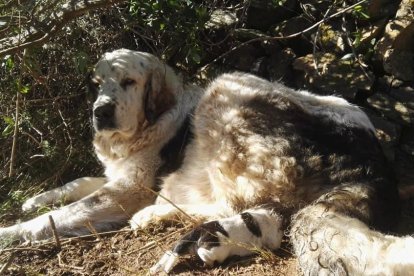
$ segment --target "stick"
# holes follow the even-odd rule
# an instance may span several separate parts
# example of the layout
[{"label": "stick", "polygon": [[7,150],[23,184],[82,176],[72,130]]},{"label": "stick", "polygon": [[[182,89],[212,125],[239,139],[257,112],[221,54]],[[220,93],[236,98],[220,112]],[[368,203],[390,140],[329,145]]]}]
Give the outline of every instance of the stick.
[{"label": "stick", "polygon": [[[19,118],[20,110],[20,96],[21,86],[25,65],[25,59],[27,51],[25,50],[23,51],[22,60],[22,65],[20,69],[18,82],[17,83],[16,99],[15,106],[16,104],[15,115],[15,122],[14,127],[12,144],[10,160],[9,172],[8,176],[11,177],[14,175],[14,168],[16,152],[17,139],[18,135]],[[20,47],[21,39],[21,32],[20,11],[19,13],[19,26],[18,43],[17,47]]]},{"label": "stick", "polygon": [[50,225],[51,226],[53,235],[56,243],[56,247],[60,250],[61,250],[61,246],[60,239],[59,239],[55,224],[53,219],[51,215],[49,215],[49,219]]},{"label": "stick", "polygon": [[129,255],[138,252],[148,249],[152,249],[153,248],[160,242],[167,239],[172,236],[183,231],[184,230],[186,230],[190,227],[186,226],[168,234],[154,241],[151,241],[147,243],[141,247],[137,249],[127,252],[126,255]]},{"label": "stick", "polygon": [[178,211],[184,215],[191,221],[194,223],[196,222],[196,220],[179,207],[173,202],[169,199],[165,197],[161,194],[157,192],[152,189],[145,186],[141,186],[146,190],[151,192],[165,200],[178,210]]},{"label": "stick", "polygon": [[95,237],[96,237],[97,241],[101,241],[101,238],[99,234],[95,228],[93,226],[89,220],[86,224],[86,226]]},{"label": "stick", "polygon": [[63,262],[62,258],[59,252],[57,255],[58,259],[58,263],[60,267],[69,268],[77,270],[83,270],[84,268],[85,267],[81,267],[69,265]]}]

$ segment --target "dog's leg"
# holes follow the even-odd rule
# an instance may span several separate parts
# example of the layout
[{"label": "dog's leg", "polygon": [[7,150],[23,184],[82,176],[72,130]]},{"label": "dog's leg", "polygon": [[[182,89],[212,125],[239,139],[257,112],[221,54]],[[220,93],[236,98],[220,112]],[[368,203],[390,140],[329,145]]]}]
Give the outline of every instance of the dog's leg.
[{"label": "dog's leg", "polygon": [[215,262],[223,262],[227,257],[236,255],[243,256],[251,255],[255,251],[259,251],[263,249],[268,249],[273,250],[279,248],[283,235],[283,218],[269,209],[259,209],[252,209],[231,217],[207,222],[194,229],[190,232],[183,236],[172,250],[165,253],[163,257],[150,269],[151,273],[163,271],[168,273],[178,261],[179,257],[189,253],[196,253],[206,264],[211,265]]},{"label": "dog's leg", "polygon": [[29,199],[22,205],[22,211],[32,211],[43,205],[51,204],[59,201],[60,200],[71,202],[78,200],[88,195],[102,187],[105,183],[106,179],[102,177],[83,177],[70,182],[61,187],[56,188],[52,190],[44,192]]},{"label": "dog's leg", "polygon": [[[380,233],[371,229],[363,221],[371,221],[375,211],[369,203],[371,199],[363,186],[345,186],[322,197],[314,204],[303,209],[294,216],[290,234],[293,247],[299,261],[299,267],[304,275],[414,275],[414,239],[410,237],[397,237]],[[384,205],[389,203],[383,201]]]},{"label": "dog's leg", "polygon": [[90,233],[96,231],[98,232],[112,229],[126,223],[128,218],[136,211],[154,202],[155,196],[147,189],[136,187],[126,187],[124,183],[120,182],[109,182],[103,187],[94,192],[90,195],[61,208],[47,213],[28,221],[6,228],[0,228],[0,239],[9,240],[39,240],[48,238],[52,236],[51,228],[48,217],[51,215],[55,223],[58,234],[64,236],[76,236]]}]

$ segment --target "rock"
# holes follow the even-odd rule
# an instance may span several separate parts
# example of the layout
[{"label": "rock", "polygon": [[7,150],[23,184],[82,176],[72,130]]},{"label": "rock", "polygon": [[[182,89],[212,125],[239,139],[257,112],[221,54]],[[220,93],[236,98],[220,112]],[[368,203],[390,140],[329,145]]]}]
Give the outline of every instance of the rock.
[{"label": "rock", "polygon": [[268,77],[271,81],[281,81],[285,83],[290,83],[293,78],[293,71],[292,64],[296,57],[292,49],[286,47],[284,50],[277,52],[273,54],[267,59],[268,63],[267,67]]},{"label": "rock", "polygon": [[293,34],[304,30],[312,25],[312,21],[308,18],[305,16],[302,15],[294,17],[279,23],[270,30],[273,35],[278,36],[285,36]]},{"label": "rock", "polygon": [[393,76],[388,75],[384,75],[384,76],[377,78],[376,89],[374,92],[382,92],[389,93],[392,88],[396,89],[403,85],[403,83],[401,80],[397,79]]},{"label": "rock", "polygon": [[[247,12],[246,27],[259,30],[266,31],[270,26],[287,19],[293,16],[296,3],[296,0],[273,1],[263,0],[251,0],[249,8]],[[281,3],[281,5],[278,4]]]},{"label": "rock", "polygon": [[414,110],[407,107],[408,106],[383,93],[377,93],[367,99],[368,104],[384,116],[402,125],[411,125],[414,121]]},{"label": "rock", "polygon": [[322,54],[320,53],[316,53],[318,73],[315,69],[315,62],[312,54],[298,58],[293,63],[293,68],[303,73],[297,76],[296,80],[299,87],[305,87],[316,92],[317,93],[325,95],[339,95],[349,100],[353,101],[358,90],[369,90],[373,83],[374,78],[372,72],[366,72],[368,76],[363,72],[360,66],[349,61],[337,59],[334,54],[328,53]]},{"label": "rock", "polygon": [[211,15],[209,20],[206,22],[205,27],[208,29],[218,29],[225,28],[233,26],[238,22],[238,18],[234,12],[226,11],[227,10],[217,9],[219,10],[214,10]]},{"label": "rock", "polygon": [[391,89],[390,92],[391,97],[399,101],[404,102],[405,105],[409,108],[413,110],[414,110],[414,87],[401,87],[397,89]]},{"label": "rock", "polygon": [[365,52],[369,49],[374,47],[375,43],[379,40],[385,28],[387,21],[386,19],[383,19],[363,27],[361,30],[361,37],[359,43],[356,47],[358,52]]},{"label": "rock", "polygon": [[370,19],[371,20],[375,20],[379,19],[388,18],[394,15],[397,11],[399,2],[394,0],[373,0],[369,2],[367,9],[367,14],[369,15]]},{"label": "rock", "polygon": [[[302,31],[312,25],[312,20],[303,15],[301,15],[289,19],[282,22],[273,27],[270,31],[274,36],[286,36],[294,34]],[[294,50],[296,54],[300,56],[305,55],[312,52],[313,46],[311,42],[311,32],[303,35],[303,37],[298,37],[291,39],[285,40],[281,43],[287,44],[286,45]],[[306,36],[306,39],[302,38]]]},{"label": "rock", "polygon": [[401,127],[396,124],[389,121],[376,115],[372,112],[366,112],[368,116],[373,124],[376,130],[376,135],[379,140],[383,150],[387,158],[391,161],[395,161],[395,150],[398,144],[400,137],[401,131]]},{"label": "rock", "polygon": [[330,24],[320,24],[318,43],[321,47],[321,51],[325,51],[341,53],[344,51],[345,47],[344,38],[343,40],[342,33],[344,33],[340,30],[340,26],[332,22],[328,23]]},{"label": "rock", "polygon": [[258,58],[262,57],[264,55],[263,51],[260,47],[256,47],[251,44],[247,44],[235,50],[224,60],[224,64],[232,67],[235,69],[246,72],[251,72]]},{"label": "rock", "polygon": [[378,43],[376,47],[376,58],[382,62],[385,71],[405,81],[410,81],[414,80],[414,20],[413,22],[414,14],[414,9],[412,8],[414,4],[414,0],[402,0],[398,8],[395,18],[386,25],[383,37]]},{"label": "rock", "polygon": [[398,78],[405,81],[409,81],[414,80],[414,52],[408,51],[399,51],[396,49],[390,49],[386,51],[384,56],[383,65],[385,71],[392,74]]}]

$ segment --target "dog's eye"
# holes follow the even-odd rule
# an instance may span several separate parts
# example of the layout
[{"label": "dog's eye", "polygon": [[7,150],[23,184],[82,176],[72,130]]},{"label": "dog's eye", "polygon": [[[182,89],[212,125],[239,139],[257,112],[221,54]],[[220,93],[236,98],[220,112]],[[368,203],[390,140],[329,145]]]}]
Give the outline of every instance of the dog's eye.
[{"label": "dog's eye", "polygon": [[126,89],[127,87],[132,85],[136,83],[134,79],[128,78],[124,79],[123,79],[120,84],[123,89]]},{"label": "dog's eye", "polygon": [[90,79],[89,83],[88,84],[89,91],[93,92],[92,93],[96,94],[99,89],[100,85],[99,81],[95,79]]}]

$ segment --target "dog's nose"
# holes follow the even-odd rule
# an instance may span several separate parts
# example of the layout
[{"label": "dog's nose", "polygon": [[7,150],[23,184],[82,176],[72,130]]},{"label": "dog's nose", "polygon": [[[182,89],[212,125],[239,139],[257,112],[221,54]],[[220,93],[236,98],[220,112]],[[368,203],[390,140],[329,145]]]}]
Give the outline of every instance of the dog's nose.
[{"label": "dog's nose", "polygon": [[95,107],[93,111],[94,119],[95,126],[97,130],[112,128],[114,128],[114,122],[115,104],[110,102],[108,103],[102,104]]},{"label": "dog's nose", "polygon": [[94,111],[94,116],[99,119],[101,119],[103,120],[112,118],[114,114],[115,106],[113,103],[105,103],[107,104],[100,105],[94,108],[93,113]]}]

